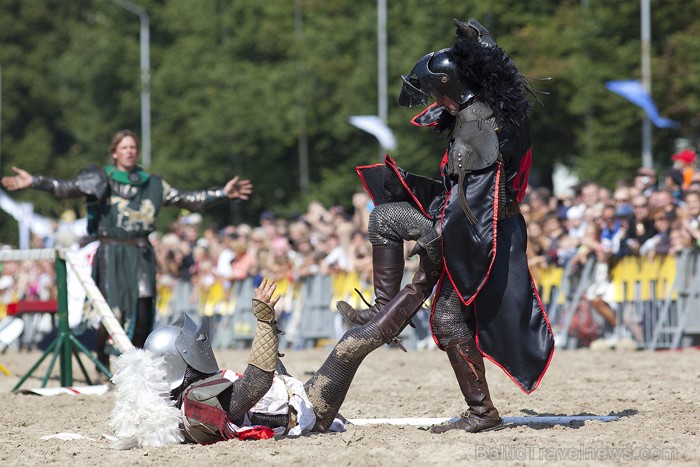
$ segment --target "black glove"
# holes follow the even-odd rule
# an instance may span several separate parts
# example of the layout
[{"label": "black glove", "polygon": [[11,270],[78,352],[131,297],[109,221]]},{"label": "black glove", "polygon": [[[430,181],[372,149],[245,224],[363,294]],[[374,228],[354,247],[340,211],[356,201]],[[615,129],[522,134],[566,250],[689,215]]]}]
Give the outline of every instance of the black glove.
[{"label": "black glove", "polygon": [[411,257],[417,254],[421,256],[427,254],[431,261],[437,264],[442,263],[443,258],[442,253],[442,244],[441,227],[439,223],[436,223],[433,228],[418,239],[416,244],[412,250],[410,251],[408,256]]}]

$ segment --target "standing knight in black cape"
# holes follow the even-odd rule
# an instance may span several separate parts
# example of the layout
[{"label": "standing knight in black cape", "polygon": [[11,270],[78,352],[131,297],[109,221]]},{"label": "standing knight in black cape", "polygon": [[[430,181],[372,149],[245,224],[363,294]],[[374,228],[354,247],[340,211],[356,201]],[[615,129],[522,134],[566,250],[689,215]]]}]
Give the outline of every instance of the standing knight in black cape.
[{"label": "standing knight in black cape", "polygon": [[[485,376],[484,356],[497,365],[526,393],[534,391],[543,376],[553,355],[554,341],[549,321],[530,273],[526,256],[527,231],[518,207],[525,194],[532,157],[529,116],[531,87],[508,56],[489,36],[489,32],[477,20],[455,21],[458,39],[453,47],[426,54],[404,79],[399,105],[408,107],[436,101],[411,121],[418,126],[432,126],[443,132],[450,132],[450,142],[440,165],[441,180],[433,180],[404,171],[387,155],[384,163],[356,168],[376,206],[370,214],[369,235],[373,248],[375,304],[364,310],[356,310],[345,302],[338,302],[337,307],[347,320],[359,325],[371,320],[393,330],[387,338],[398,335],[438,284],[431,314],[431,330],[438,346],[445,350],[469,408],[459,419],[430,429],[437,434],[453,429],[477,432],[499,427],[503,422],[491,400]],[[420,254],[419,268],[411,283],[400,289],[404,266],[403,243],[406,239],[418,241],[411,254]]]}]

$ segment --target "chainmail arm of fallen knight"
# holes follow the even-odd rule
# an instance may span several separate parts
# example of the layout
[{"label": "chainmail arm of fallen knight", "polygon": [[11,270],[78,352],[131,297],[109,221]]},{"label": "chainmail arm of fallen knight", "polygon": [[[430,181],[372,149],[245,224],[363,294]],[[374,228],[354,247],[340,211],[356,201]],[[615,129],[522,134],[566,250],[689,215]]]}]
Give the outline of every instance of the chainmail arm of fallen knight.
[{"label": "chainmail arm of fallen knight", "polygon": [[[242,377],[233,382],[229,388],[221,393],[218,397],[222,407],[226,408],[232,420],[237,424],[242,424],[245,414],[259,401],[272,385],[273,372],[264,371],[252,365],[248,365]],[[182,385],[171,392],[172,398],[177,401],[177,407],[181,407],[186,390],[191,384],[214,375],[202,373],[187,365]],[[284,419],[279,422],[286,425],[286,415]],[[258,421],[256,424],[263,424]]]},{"label": "chainmail arm of fallen knight", "polygon": [[255,334],[251,347],[249,362],[242,378],[234,381],[231,391],[231,397],[229,401],[221,400],[223,407],[228,407],[229,414],[236,424],[241,422],[244,416],[265,394],[270,388],[272,384],[275,370],[278,366],[279,357],[278,350],[279,343],[274,309],[270,304],[255,297],[252,302],[252,311],[257,320],[257,325]]},{"label": "chainmail arm of fallen knight", "polygon": [[220,401],[223,407],[228,407],[228,412],[232,420],[237,424],[241,424],[245,415],[265,394],[270,388],[272,384],[274,373],[261,370],[255,366],[249,364],[244,372],[243,377],[234,381],[230,391],[224,391],[220,397]]}]

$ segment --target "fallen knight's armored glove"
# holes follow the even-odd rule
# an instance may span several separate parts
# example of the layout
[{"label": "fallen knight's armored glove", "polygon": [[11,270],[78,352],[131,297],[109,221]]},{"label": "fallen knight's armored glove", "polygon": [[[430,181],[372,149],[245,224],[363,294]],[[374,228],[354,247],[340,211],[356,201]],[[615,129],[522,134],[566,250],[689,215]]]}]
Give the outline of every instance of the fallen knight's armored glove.
[{"label": "fallen knight's armored glove", "polygon": [[278,357],[278,334],[276,324],[274,309],[268,304],[257,299],[253,299],[253,314],[258,321],[256,331],[251,348],[251,351],[248,363],[264,371],[273,372],[276,368]]}]

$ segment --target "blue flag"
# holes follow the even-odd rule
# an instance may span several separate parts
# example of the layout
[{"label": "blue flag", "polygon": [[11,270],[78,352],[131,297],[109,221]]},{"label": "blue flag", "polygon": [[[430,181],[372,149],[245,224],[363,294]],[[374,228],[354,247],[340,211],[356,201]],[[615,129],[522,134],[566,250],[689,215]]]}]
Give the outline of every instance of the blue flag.
[{"label": "blue flag", "polygon": [[636,80],[625,80],[621,81],[608,81],[605,85],[607,89],[625,98],[634,104],[642,108],[655,126],[661,128],[679,128],[679,123],[673,120],[661,117],[658,112],[651,98],[644,88],[640,81]]}]

